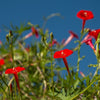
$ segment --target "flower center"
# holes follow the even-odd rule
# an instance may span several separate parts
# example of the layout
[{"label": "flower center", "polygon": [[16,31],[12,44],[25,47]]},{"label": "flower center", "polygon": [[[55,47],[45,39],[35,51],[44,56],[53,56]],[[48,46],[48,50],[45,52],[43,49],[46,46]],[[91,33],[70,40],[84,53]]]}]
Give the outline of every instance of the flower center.
[{"label": "flower center", "polygon": [[61,54],[63,55],[64,54],[62,50]]},{"label": "flower center", "polygon": [[79,14],[83,17],[87,17],[87,12],[85,12],[83,13]]},{"label": "flower center", "polygon": [[84,16],[87,17],[87,12],[84,12]]},{"label": "flower center", "polygon": [[65,56],[65,54],[62,50],[61,55],[61,56]]},{"label": "flower center", "polygon": [[17,72],[18,71],[14,68],[13,67],[13,71]]}]

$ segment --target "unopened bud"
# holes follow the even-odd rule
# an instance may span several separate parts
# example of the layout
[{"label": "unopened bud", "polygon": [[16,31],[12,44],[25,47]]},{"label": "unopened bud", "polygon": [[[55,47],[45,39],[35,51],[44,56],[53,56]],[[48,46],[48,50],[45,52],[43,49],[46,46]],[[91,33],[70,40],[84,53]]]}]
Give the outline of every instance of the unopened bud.
[{"label": "unopened bud", "polygon": [[85,28],[84,31],[86,33],[90,31],[90,29],[89,28]]},{"label": "unopened bud", "polygon": [[43,36],[41,39],[41,41],[45,42],[46,41],[46,37]]},{"label": "unopened bud", "polygon": [[12,31],[10,29],[9,34],[9,36],[12,37],[13,35]]},{"label": "unopened bud", "polygon": [[8,34],[6,35],[6,39],[9,43],[9,35]]},{"label": "unopened bud", "polygon": [[52,31],[50,34],[51,41],[52,41],[54,37]]}]

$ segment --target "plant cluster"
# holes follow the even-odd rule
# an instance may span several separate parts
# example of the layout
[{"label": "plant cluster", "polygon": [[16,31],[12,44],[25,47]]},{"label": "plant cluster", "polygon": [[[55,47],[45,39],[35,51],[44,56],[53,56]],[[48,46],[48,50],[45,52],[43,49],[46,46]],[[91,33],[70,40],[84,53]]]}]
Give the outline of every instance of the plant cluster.
[{"label": "plant cluster", "polygon": [[[61,16],[57,13],[58,14],[53,14],[44,19],[45,20],[42,28],[38,25],[33,25],[32,23],[28,22],[27,24],[23,24],[19,27],[11,25],[11,29],[10,27],[8,34],[6,36],[6,41],[4,44],[1,40],[0,43],[0,100],[99,100],[100,96],[100,76],[98,72],[100,68],[100,51],[99,47],[100,41],[100,29],[92,30],[89,28],[85,28],[85,24],[87,20],[94,18],[94,16],[92,12],[87,10],[80,10],[77,14],[78,18],[82,19],[82,27],[80,39],[73,31],[69,31],[70,35],[67,39],[68,40],[64,40],[60,43],[55,39],[52,32],[51,33],[46,29],[45,31],[44,28],[47,20],[52,17],[55,16]],[[94,74],[93,74],[91,78],[90,75],[86,76],[83,72],[79,70],[80,68],[80,60],[84,60],[84,56],[80,58],[80,51],[81,45],[84,43],[88,45],[92,48],[92,49],[97,59],[97,64],[90,64],[89,67],[96,67],[96,70]],[[66,57],[67,57],[74,53],[75,52],[77,52],[78,56],[77,63],[77,67],[76,65],[75,69],[75,71],[73,67],[69,67]],[[74,48],[70,50],[68,48],[64,49],[66,46],[74,37],[78,39],[76,42],[79,44]],[[62,71],[67,69],[67,73],[65,77],[62,77],[61,73]],[[66,67],[61,67],[59,63],[62,59]],[[30,44],[26,43],[27,39],[32,39],[32,41]],[[95,39],[95,43],[93,45],[92,40]],[[26,32],[28,32],[28,34],[24,35],[22,35]]]}]

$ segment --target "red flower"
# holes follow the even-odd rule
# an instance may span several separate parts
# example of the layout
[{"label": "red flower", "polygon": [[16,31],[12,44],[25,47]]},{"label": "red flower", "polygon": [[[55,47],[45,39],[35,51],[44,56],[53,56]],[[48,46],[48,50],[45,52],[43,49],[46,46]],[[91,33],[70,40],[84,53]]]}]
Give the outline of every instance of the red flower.
[{"label": "red flower", "polygon": [[[82,45],[84,41],[88,39],[90,39],[88,38],[92,36],[88,35],[90,34],[86,35],[82,41],[81,42]],[[86,30],[88,33],[92,31],[88,28],[86,28]]]},{"label": "red flower", "polygon": [[81,10],[77,13],[77,17],[83,20],[82,31],[84,28],[86,20],[88,20],[94,18],[94,16],[92,12],[87,10]]},{"label": "red flower", "polygon": [[[1,70],[1,66],[5,64],[4,59],[0,59],[0,68]],[[2,71],[0,71],[0,77],[2,75]]]},{"label": "red flower", "polygon": [[33,26],[31,29],[33,34],[35,34],[36,38],[38,38],[39,37],[38,32]]},{"label": "red flower", "polygon": [[18,87],[19,92],[20,90],[19,81],[17,73],[26,69],[23,67],[21,67],[17,66],[19,67],[7,69],[5,72],[5,74],[14,74],[15,79]]},{"label": "red flower", "polygon": [[96,29],[98,30],[92,30],[88,33],[89,35],[94,37],[96,41],[97,39],[97,38],[100,32],[100,29]]},{"label": "red flower", "polygon": [[68,64],[66,58],[67,57],[73,53],[73,51],[68,49],[63,49],[65,50],[58,51],[54,53],[54,58],[63,58],[64,63],[67,69],[69,75],[70,77],[70,72],[68,66]]},{"label": "red flower", "polygon": [[78,39],[78,38],[77,34],[73,33],[75,32],[69,31],[70,35],[66,41],[65,41],[63,45],[66,46],[74,37]]},{"label": "red flower", "polygon": [[0,59],[0,67],[5,64],[4,59]]},{"label": "red flower", "polygon": [[57,44],[59,45],[60,44],[56,41],[58,40],[53,39],[52,43],[49,44],[49,47],[53,46],[54,44],[58,45]]},{"label": "red flower", "polygon": [[37,39],[39,37],[38,32],[33,26],[31,29],[32,32],[29,33],[22,38],[22,40],[26,39],[30,37],[31,37],[34,33]]},{"label": "red flower", "polygon": [[81,10],[77,13],[77,17],[83,20],[88,20],[94,18],[94,16],[92,12],[87,10]]},{"label": "red flower", "polygon": [[96,51],[93,44],[92,43],[92,38],[90,38],[88,39],[83,41],[83,43],[85,43],[91,47],[94,51]]},{"label": "red flower", "polygon": [[22,40],[26,39],[32,36],[33,35],[31,31],[30,33],[29,33],[22,38]]},{"label": "red flower", "polygon": [[63,58],[67,57],[73,53],[73,51],[68,49],[63,49],[65,50],[58,51],[54,53],[54,58]]}]

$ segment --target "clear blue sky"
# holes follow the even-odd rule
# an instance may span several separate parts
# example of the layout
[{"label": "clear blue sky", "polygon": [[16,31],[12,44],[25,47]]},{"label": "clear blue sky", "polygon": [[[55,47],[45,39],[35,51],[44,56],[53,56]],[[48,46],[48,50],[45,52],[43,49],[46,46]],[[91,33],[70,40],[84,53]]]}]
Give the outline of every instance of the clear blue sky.
[{"label": "clear blue sky", "polygon": [[[25,22],[27,23],[29,21],[34,24],[39,24],[42,28],[43,20],[43,16],[47,17],[49,15],[53,13],[59,13],[65,18],[63,19],[59,18],[61,17],[54,17],[49,20],[48,21],[46,25],[46,29],[47,27],[51,33],[52,32],[54,33],[54,37],[60,42],[61,42],[63,38],[67,39],[69,35],[68,31],[71,30],[75,32],[79,37],[80,35],[80,33],[82,24],[82,20],[78,19],[76,16],[77,12],[80,10],[90,10],[92,11],[94,15],[94,19],[90,20],[87,21],[85,27],[93,29],[97,29],[100,28],[100,21],[99,23],[100,17],[100,0],[7,0],[2,0],[0,3],[0,27],[1,31],[0,34],[0,38],[1,40],[5,39],[5,34],[7,33],[2,30],[3,29],[2,25],[4,25],[9,26],[11,22],[12,23],[15,25],[20,25],[20,23]],[[92,68],[88,68],[87,65],[92,63],[92,64],[96,63],[96,58],[92,51],[90,47],[84,44],[82,47],[81,52],[81,56],[86,56],[86,57],[80,64],[80,70],[84,72],[84,73],[91,72],[92,72]],[[68,58],[68,63],[72,65],[76,66],[77,60],[77,53],[76,51],[73,55]],[[72,42],[77,39],[74,39],[71,43],[66,46],[66,48],[70,49],[71,48],[76,46],[77,45]]]}]

